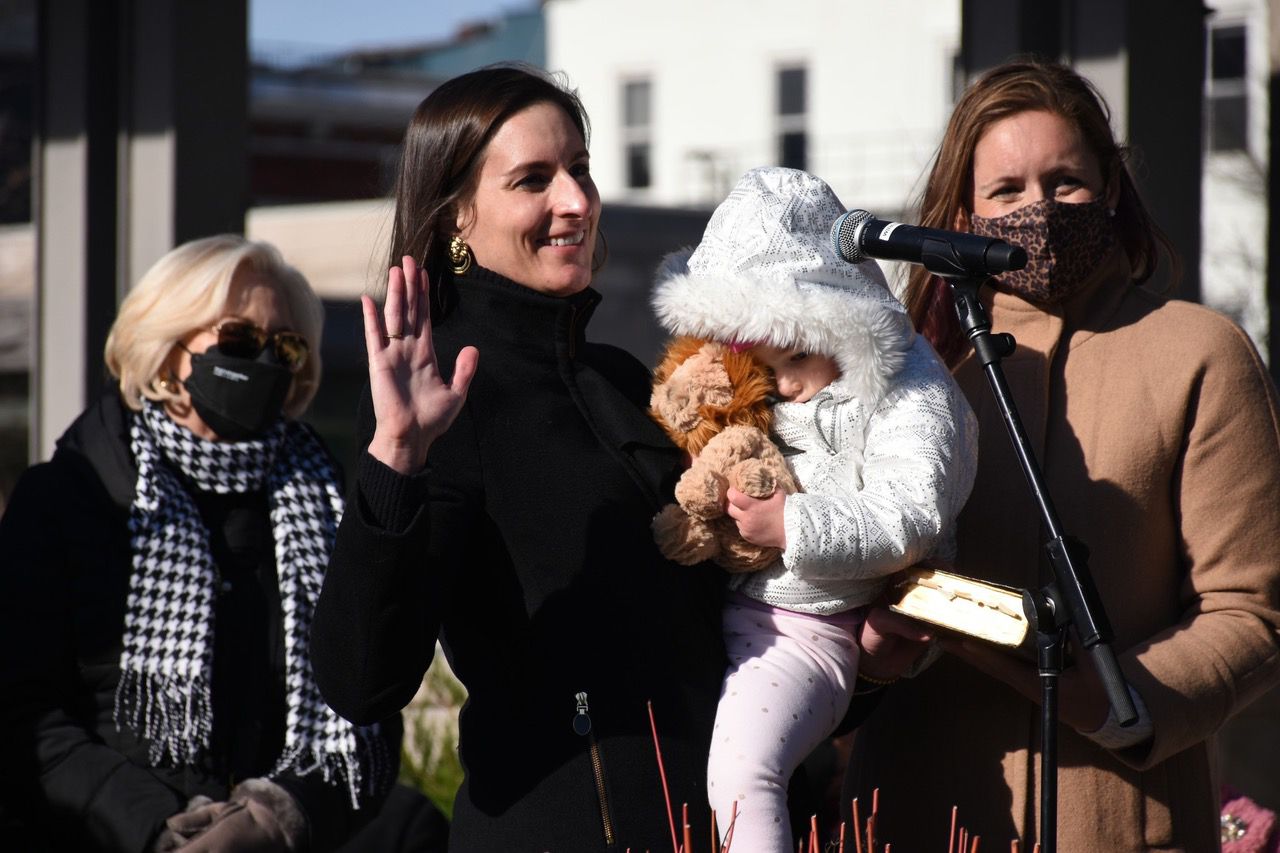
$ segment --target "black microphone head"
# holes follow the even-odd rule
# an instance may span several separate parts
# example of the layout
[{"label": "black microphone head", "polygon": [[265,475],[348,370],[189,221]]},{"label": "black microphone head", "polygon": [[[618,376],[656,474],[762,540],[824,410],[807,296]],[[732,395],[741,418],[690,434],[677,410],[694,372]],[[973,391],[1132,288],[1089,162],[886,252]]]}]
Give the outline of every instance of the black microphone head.
[{"label": "black microphone head", "polygon": [[863,224],[873,216],[870,212],[854,208],[838,217],[833,224],[831,231],[832,246],[838,256],[851,263],[860,263],[868,257],[863,251],[861,245],[861,233]]},{"label": "black microphone head", "polygon": [[986,264],[986,275],[998,275],[1004,272],[1023,269],[1026,265],[1028,260],[1025,250],[1019,246],[995,239],[986,251],[984,257]]}]

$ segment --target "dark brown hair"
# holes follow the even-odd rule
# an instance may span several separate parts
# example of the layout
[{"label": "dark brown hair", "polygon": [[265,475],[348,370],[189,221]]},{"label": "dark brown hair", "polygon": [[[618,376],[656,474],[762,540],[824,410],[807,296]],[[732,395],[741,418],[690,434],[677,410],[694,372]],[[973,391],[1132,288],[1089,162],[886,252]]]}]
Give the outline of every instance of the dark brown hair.
[{"label": "dark brown hair", "polygon": [[[955,106],[917,206],[919,225],[939,229],[968,228],[975,147],[991,125],[1015,114],[1030,111],[1048,111],[1072,123],[1096,159],[1107,186],[1118,180],[1118,197],[1114,221],[1120,243],[1128,256],[1134,282],[1145,282],[1154,273],[1161,251],[1168,257],[1174,281],[1180,268],[1173,246],[1148,213],[1128,168],[1129,150],[1115,141],[1107,105],[1092,83],[1065,65],[1028,60],[1005,63],[985,73],[965,91]],[[916,325],[950,366],[957,362],[965,349],[946,283],[918,265],[910,272],[904,300]]]},{"label": "dark brown hair", "polygon": [[445,254],[449,235],[454,234],[457,211],[471,202],[486,146],[508,118],[535,104],[550,103],[561,108],[588,143],[589,121],[578,95],[542,70],[524,64],[503,64],[486,67],[452,78],[435,89],[418,105],[406,131],[394,190],[395,212],[391,235],[389,265],[398,265],[405,254],[414,257],[427,271],[435,291],[446,269]]}]

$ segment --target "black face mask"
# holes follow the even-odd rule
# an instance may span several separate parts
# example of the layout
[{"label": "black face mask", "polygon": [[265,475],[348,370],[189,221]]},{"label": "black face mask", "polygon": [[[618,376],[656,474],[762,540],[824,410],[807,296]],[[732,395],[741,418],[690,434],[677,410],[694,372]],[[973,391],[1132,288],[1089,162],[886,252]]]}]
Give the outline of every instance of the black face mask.
[{"label": "black face mask", "polygon": [[268,346],[256,360],[226,355],[215,345],[205,352],[191,355],[192,372],[184,383],[196,413],[221,439],[239,441],[259,435],[280,416],[294,375],[278,362]]}]

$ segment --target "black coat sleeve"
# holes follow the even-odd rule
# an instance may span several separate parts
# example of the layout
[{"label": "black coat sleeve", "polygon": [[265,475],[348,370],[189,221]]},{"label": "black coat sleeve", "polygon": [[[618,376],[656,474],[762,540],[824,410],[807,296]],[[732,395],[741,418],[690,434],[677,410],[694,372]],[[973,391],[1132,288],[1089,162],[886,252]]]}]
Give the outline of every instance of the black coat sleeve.
[{"label": "black coat sleeve", "polygon": [[87,846],[133,851],[146,850],[166,817],[184,808],[187,797],[104,740],[94,730],[101,704],[93,686],[86,683],[79,656],[103,655],[102,672],[116,664],[106,659],[115,651],[120,613],[112,606],[121,548],[128,549],[127,518],[111,502],[89,465],[76,457],[63,457],[28,470],[19,481],[0,523],[0,713],[0,766],[4,767],[5,801],[19,822],[36,828],[37,838],[75,838]]},{"label": "black coat sleeve", "polygon": [[[371,724],[396,713],[412,700],[433,657],[449,587],[449,575],[464,563],[465,544],[475,521],[476,487],[467,473],[476,471],[468,410],[466,406],[448,432],[433,444],[426,471],[411,477],[401,476],[364,452],[360,460],[312,624],[312,657],[317,682],[325,699],[338,714],[358,724]],[[359,412],[359,447],[367,448],[374,426],[367,388]]]}]

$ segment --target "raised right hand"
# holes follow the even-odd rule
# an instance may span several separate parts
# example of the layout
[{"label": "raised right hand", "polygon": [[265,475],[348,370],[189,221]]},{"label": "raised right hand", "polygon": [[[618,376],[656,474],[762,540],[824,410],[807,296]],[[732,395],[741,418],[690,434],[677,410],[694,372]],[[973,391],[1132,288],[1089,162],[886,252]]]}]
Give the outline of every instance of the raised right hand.
[{"label": "raised right hand", "polygon": [[362,304],[370,382],[376,425],[368,450],[373,457],[402,474],[411,475],[423,469],[431,443],[448,429],[461,409],[478,363],[477,348],[467,346],[458,353],[450,381],[445,381],[438,368],[432,339],[428,282],[425,270],[420,270],[412,256],[402,258],[403,266],[390,268],[385,302],[381,314],[370,296],[362,296]]}]

